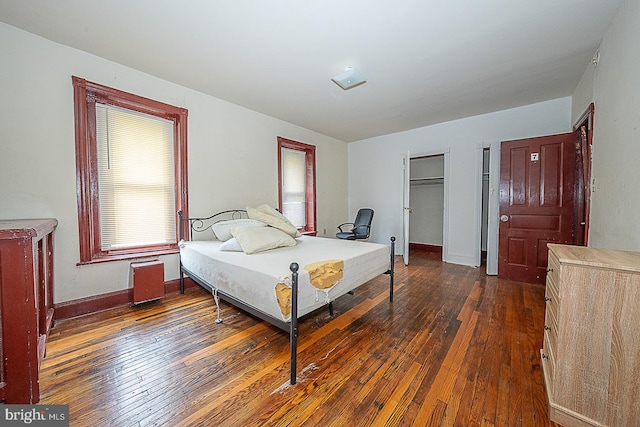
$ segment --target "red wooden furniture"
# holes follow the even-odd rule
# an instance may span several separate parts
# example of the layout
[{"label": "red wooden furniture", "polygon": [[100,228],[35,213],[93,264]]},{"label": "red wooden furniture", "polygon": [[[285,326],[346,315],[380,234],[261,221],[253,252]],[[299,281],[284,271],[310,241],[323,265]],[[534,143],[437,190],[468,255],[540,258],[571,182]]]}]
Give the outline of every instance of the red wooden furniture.
[{"label": "red wooden furniture", "polygon": [[136,262],[131,264],[131,279],[133,290],[133,300],[134,304],[145,302],[161,298],[165,296],[164,273],[164,265],[162,261],[154,260],[156,261]]},{"label": "red wooden furniture", "polygon": [[54,219],[27,219],[25,220],[0,220],[0,391],[0,399],[9,404],[31,404],[39,402],[39,369],[40,363],[45,354],[46,339],[53,324],[54,307],[53,302],[53,233],[58,221]]}]

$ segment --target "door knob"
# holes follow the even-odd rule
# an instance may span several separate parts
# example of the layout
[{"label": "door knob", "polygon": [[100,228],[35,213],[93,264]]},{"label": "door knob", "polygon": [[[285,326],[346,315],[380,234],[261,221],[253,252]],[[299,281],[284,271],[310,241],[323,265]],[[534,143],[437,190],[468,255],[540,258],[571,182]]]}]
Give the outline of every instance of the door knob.
[{"label": "door knob", "polygon": [[508,222],[509,218],[507,215],[501,215],[500,217],[500,221],[503,222]]}]

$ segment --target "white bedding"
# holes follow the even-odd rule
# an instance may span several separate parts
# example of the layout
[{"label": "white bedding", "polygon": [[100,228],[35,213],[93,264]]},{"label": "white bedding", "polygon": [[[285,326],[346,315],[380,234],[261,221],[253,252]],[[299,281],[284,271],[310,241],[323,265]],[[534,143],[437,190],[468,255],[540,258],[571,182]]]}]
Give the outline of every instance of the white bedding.
[{"label": "white bedding", "polygon": [[[298,245],[291,247],[285,247],[249,255],[242,252],[219,251],[220,241],[198,241],[180,242],[180,254],[182,266],[214,287],[259,310],[277,319],[288,321],[291,315],[283,315],[276,299],[275,287],[279,282],[291,286],[289,265],[293,262],[299,263],[299,274],[298,317],[305,315],[388,270],[390,261],[389,246],[375,243],[303,236],[297,239]],[[310,283],[309,273],[303,268],[307,265],[326,260],[344,260],[343,277],[333,286],[324,290],[318,289]]]}]

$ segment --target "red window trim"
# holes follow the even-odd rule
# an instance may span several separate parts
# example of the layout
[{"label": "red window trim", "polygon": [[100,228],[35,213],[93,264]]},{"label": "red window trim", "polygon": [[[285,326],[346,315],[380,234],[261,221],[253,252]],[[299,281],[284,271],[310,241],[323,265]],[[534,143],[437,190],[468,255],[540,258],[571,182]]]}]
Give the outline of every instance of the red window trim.
[{"label": "red window trim", "polygon": [[316,215],[315,160],[315,154],[316,146],[303,143],[278,136],[278,206],[281,213],[282,211],[282,147],[305,152],[305,167],[307,175],[306,178],[306,193],[305,197],[307,201],[306,210],[307,222],[306,226],[301,229],[301,232],[308,233],[315,233],[317,230]]},{"label": "red window trim", "polygon": [[[182,210],[185,217],[188,217],[187,190],[187,110],[112,88],[77,77],[72,75],[74,94],[74,104],[78,214],[80,253],[80,264],[118,260],[173,253],[178,252],[177,243],[106,251],[101,250],[100,234],[96,141],[95,102],[108,105],[116,106],[173,121],[174,125],[174,152],[177,157],[175,164],[176,210]],[[186,222],[183,226],[183,235],[187,236],[188,228]],[[176,242],[180,225],[176,220]]]}]

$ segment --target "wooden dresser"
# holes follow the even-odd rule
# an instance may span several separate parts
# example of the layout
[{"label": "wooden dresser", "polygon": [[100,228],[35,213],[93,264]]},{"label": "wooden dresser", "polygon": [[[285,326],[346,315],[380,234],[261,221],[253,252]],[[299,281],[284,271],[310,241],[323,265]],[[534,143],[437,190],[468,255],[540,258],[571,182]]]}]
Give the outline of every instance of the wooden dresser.
[{"label": "wooden dresser", "polygon": [[0,354],[0,400],[13,404],[32,404],[39,402],[39,365],[45,353],[46,338],[53,323],[53,232],[58,223],[54,218],[32,220],[0,220]]},{"label": "wooden dresser", "polygon": [[598,249],[565,245],[549,244],[548,271],[546,281],[546,312],[542,362],[551,420],[566,426],[625,426],[640,425],[640,298],[640,253]]}]

